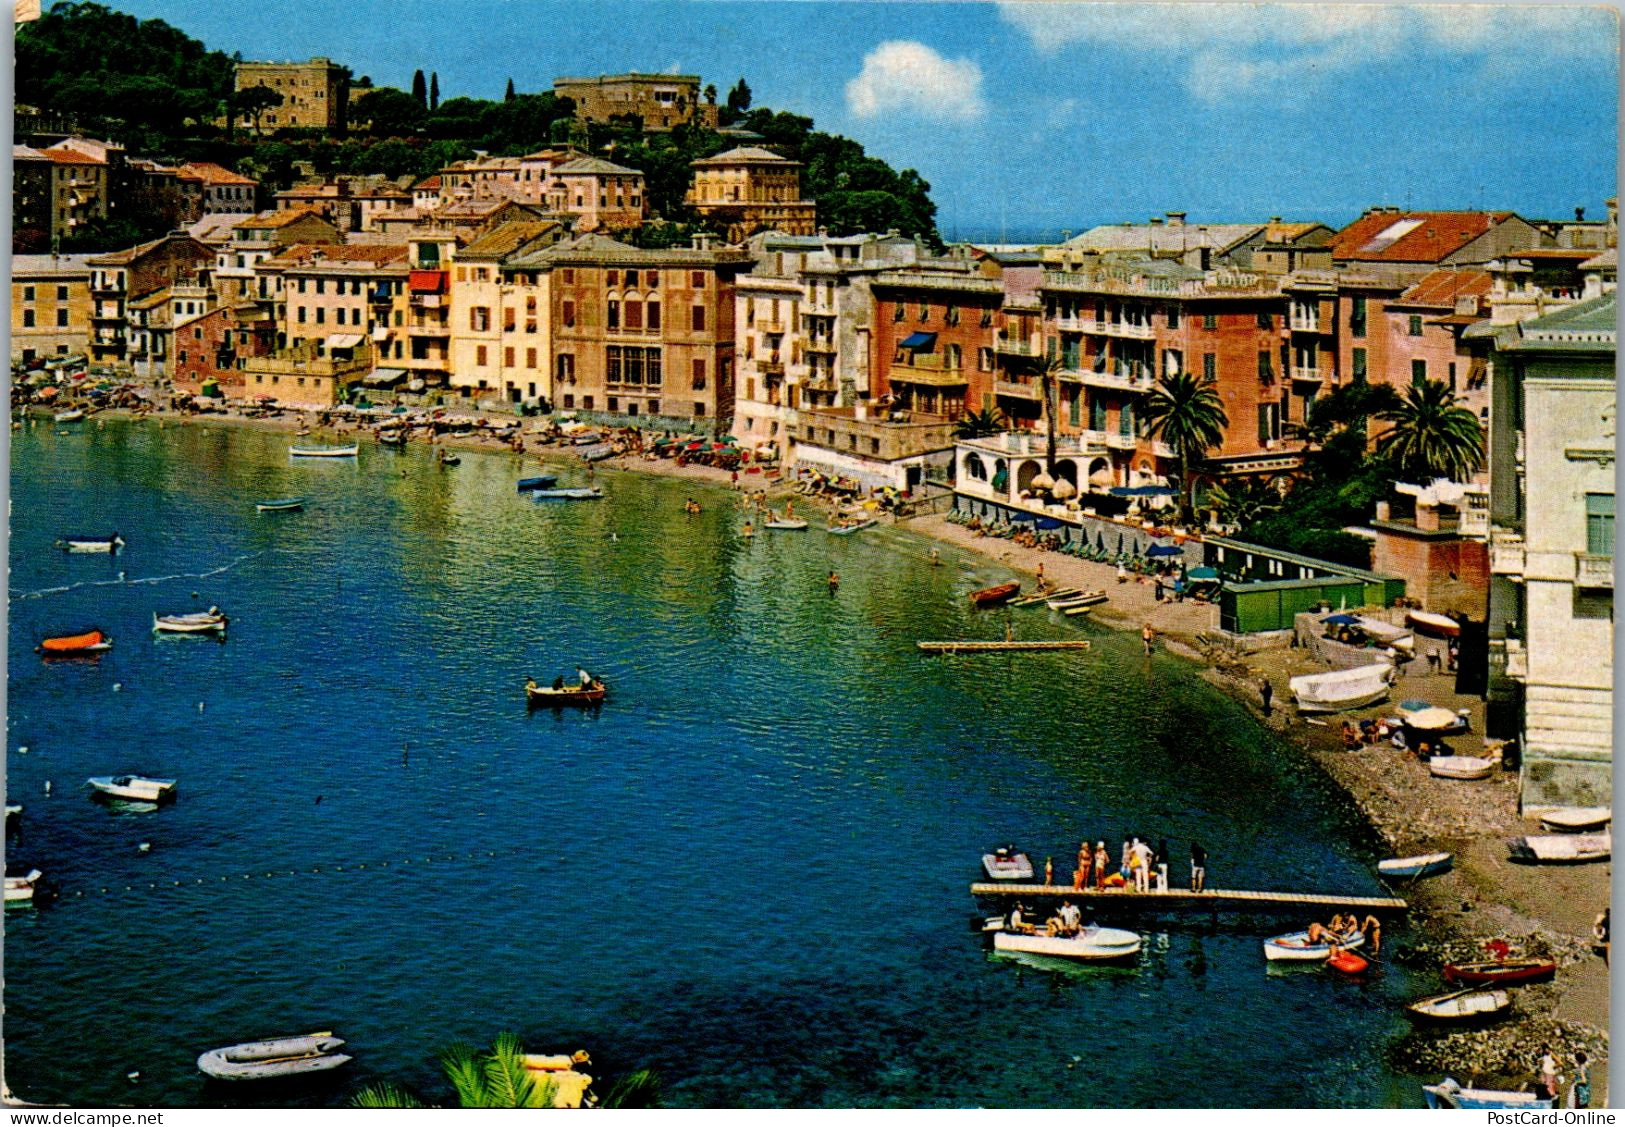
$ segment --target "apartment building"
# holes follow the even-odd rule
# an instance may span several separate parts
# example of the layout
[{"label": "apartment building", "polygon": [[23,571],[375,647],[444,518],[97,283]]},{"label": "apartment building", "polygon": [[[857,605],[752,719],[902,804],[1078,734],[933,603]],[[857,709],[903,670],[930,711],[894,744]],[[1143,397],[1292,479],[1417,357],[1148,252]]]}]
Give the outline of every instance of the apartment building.
[{"label": "apartment building", "polygon": [[201,185],[202,206],[204,214],[253,214],[257,209],[258,181],[241,175],[219,165],[207,162],[191,162],[183,165],[177,170],[179,177],[194,179]]},{"label": "apartment building", "polygon": [[129,326],[130,304],[169,287],[197,281],[199,270],[205,270],[214,262],[214,249],[186,234],[174,234],[116,252],[88,257],[86,261],[91,270],[91,360],[100,363],[125,361],[129,352]]},{"label": "apartment building", "polygon": [[11,360],[28,366],[38,359],[81,353],[88,355],[92,308],[90,255],[13,255],[11,261]]},{"label": "apartment building", "polygon": [[218,248],[212,280],[222,302],[231,305],[247,301],[271,303],[279,299],[280,274],[259,272],[260,263],[293,246],[337,245],[345,241],[337,228],[314,210],[264,212],[235,223],[229,230],[227,241]]},{"label": "apartment building", "polygon": [[32,149],[26,146],[13,145],[13,212],[14,244],[48,251],[55,241],[81,234],[88,225],[109,215],[109,176],[106,162],[71,148]]},{"label": "apartment building", "polygon": [[1455,394],[1459,404],[1480,417],[1487,429],[1489,420],[1488,364],[1485,348],[1464,337],[1465,330],[1489,317],[1490,274],[1480,268],[1434,271],[1386,302],[1382,315],[1389,382],[1399,388],[1426,380],[1444,381]]},{"label": "apartment building", "polygon": [[794,235],[813,235],[817,228],[816,203],[801,199],[800,173],[804,165],[761,148],[746,146],[692,162],[693,180],[685,200],[704,221],[718,226],[727,242],[739,243],[757,231],[769,230]]},{"label": "apartment building", "polygon": [[277,342],[278,350],[291,347],[300,341],[311,341],[317,356],[324,355],[329,347],[353,348],[356,341],[371,340],[375,353],[393,359],[396,348],[405,353],[396,332],[405,319],[396,315],[406,297],[409,271],[406,245],[345,244],[339,245],[291,247],[261,263],[257,272],[280,278],[281,296]]},{"label": "apartment building", "polygon": [[237,62],[235,69],[235,89],[239,92],[262,85],[283,95],[283,103],[264,111],[259,118],[260,129],[267,133],[286,128],[302,128],[342,131],[346,124],[348,79],[343,68],[324,57],[316,57],[306,62]]},{"label": "apartment building", "polygon": [[715,248],[701,235],[689,249],[640,250],[599,235],[585,235],[508,261],[510,271],[551,271],[547,294],[553,335],[551,383],[542,390],[554,409],[573,410],[620,421],[640,420],[644,425],[710,429],[725,426],[732,420],[735,382],[735,278],[752,265],[748,254],[732,248]]},{"label": "apartment building", "polygon": [[405,338],[391,343],[389,362],[404,367],[411,379],[435,387],[448,386],[452,375],[451,268],[458,246],[458,237],[450,232],[421,232],[409,238],[407,301],[400,332]]},{"label": "apartment building", "polygon": [[539,270],[510,268],[508,264],[560,242],[566,231],[556,222],[532,220],[508,223],[454,252],[450,293],[450,385],[465,396],[480,399],[494,396],[507,403],[537,402],[545,396],[550,364],[551,327],[547,315],[547,272]]},{"label": "apartment building", "polygon": [[174,343],[176,326],[181,322],[204,314],[216,307],[216,297],[209,285],[195,281],[181,281],[132,299],[127,304],[127,346],[125,360],[137,378],[158,381],[172,377],[175,353]]},{"label": "apartment building", "polygon": [[1559,807],[1611,805],[1616,425],[1616,296],[1612,293],[1500,329],[1494,343],[1491,424],[1490,668],[1488,724],[1492,735],[1518,737],[1521,750],[1521,810],[1526,816]]},{"label": "apartment building", "polygon": [[610,124],[636,117],[644,132],[668,132],[680,125],[695,124],[708,129],[716,129],[718,109],[712,96],[701,98],[701,78],[694,75],[661,75],[628,73],[587,78],[560,77],[554,80],[553,89],[556,96],[569,98],[575,103],[577,119],[598,124]]},{"label": "apartment building", "polygon": [[552,167],[546,199],[548,206],[555,214],[574,217],[574,229],[580,233],[620,231],[641,227],[646,211],[644,175],[641,171],[592,157],[581,157]]},{"label": "apartment building", "polygon": [[1513,252],[1544,246],[1549,242],[1538,228],[1511,212],[1456,211],[1406,211],[1392,207],[1375,207],[1336,233],[1329,242],[1335,267],[1356,269],[1394,287],[1396,292],[1416,282],[1435,269],[1480,265]]},{"label": "apartment building", "polygon": [[329,409],[352,398],[354,388],[373,372],[376,358],[366,339],[346,337],[324,343],[311,339],[303,339],[270,354],[245,358],[242,366],[244,392],[251,398],[270,397],[283,407],[316,411]]},{"label": "apartment building", "polygon": [[275,345],[276,322],[254,302],[237,305],[221,305],[197,315],[178,315],[174,325],[172,380],[176,391],[195,395],[206,393],[206,385],[212,385],[216,396],[233,399],[245,397],[247,392],[243,367],[248,359],[271,355]]}]

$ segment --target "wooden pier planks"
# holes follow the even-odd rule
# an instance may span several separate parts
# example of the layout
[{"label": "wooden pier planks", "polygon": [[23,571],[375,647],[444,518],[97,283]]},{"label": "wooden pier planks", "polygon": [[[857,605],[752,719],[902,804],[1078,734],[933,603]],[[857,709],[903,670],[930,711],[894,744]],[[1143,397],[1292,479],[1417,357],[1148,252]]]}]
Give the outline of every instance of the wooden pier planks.
[{"label": "wooden pier planks", "polygon": [[919,641],[916,646],[925,653],[939,654],[1054,650],[1088,650],[1092,644],[1087,640],[1015,641],[968,641]]},{"label": "wooden pier planks", "polygon": [[1409,903],[1400,898],[1353,896],[1332,894],[1213,889],[1197,893],[1182,889],[1142,893],[1118,890],[1072,889],[1069,885],[1017,884],[1004,882],[992,883],[983,882],[970,885],[973,896],[1003,896],[1072,898],[1084,901],[1150,908],[1165,907],[1287,907],[1296,906],[1353,909],[1372,911],[1406,911]]}]

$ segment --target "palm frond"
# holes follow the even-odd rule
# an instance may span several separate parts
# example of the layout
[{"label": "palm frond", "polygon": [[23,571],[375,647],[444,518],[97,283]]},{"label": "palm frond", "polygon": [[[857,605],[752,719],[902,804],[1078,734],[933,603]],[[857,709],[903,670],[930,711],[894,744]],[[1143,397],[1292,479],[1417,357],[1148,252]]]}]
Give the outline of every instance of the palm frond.
[{"label": "palm frond", "polygon": [[458,1042],[446,1048],[440,1055],[442,1067],[457,1094],[460,1106],[467,1108],[490,1107],[484,1071],[479,1053],[464,1043]]},{"label": "palm frond", "polygon": [[516,1034],[505,1032],[497,1035],[492,1052],[483,1056],[483,1069],[488,1106],[507,1108],[544,1107],[551,1105],[551,1091],[545,1104],[537,1102],[537,1086],[524,1067],[522,1043]]},{"label": "palm frond", "polygon": [[409,1091],[397,1084],[385,1081],[364,1087],[353,1095],[349,1106],[366,1109],[408,1109],[421,1108],[425,1106]]},{"label": "palm frond", "polygon": [[610,1109],[651,1108],[658,1107],[664,1083],[655,1071],[648,1069],[641,1069],[619,1079],[610,1089],[600,1106]]}]

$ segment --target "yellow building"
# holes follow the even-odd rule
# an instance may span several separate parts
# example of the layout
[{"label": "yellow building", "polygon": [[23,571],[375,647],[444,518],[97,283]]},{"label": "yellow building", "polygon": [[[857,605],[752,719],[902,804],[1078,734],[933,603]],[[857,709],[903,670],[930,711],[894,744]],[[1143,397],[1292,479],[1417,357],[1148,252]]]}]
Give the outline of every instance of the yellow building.
[{"label": "yellow building", "polygon": [[719,227],[728,243],[738,243],[757,231],[771,230],[790,235],[811,235],[816,233],[816,203],[801,200],[800,171],[804,165],[758,147],[739,147],[716,156],[695,161],[693,182],[685,200],[703,219]]},{"label": "yellow building", "polygon": [[369,339],[382,360],[403,357],[404,300],[408,275],[406,245],[342,244],[292,247],[258,264],[255,273],[280,277],[281,307],[278,313],[278,347],[290,347],[300,341],[313,341],[319,354],[333,342]]},{"label": "yellow building", "polygon": [[556,78],[553,85],[555,96],[571,98],[575,103],[577,119],[605,125],[632,115],[640,118],[644,132],[664,132],[695,121],[704,128],[716,129],[718,109],[713,96],[700,100],[700,76],[628,73],[587,78]]},{"label": "yellow building", "polygon": [[243,362],[244,392],[249,397],[271,397],[281,406],[314,410],[327,409],[347,400],[350,388],[373,371],[374,355],[365,339],[351,343],[335,344],[318,353],[316,342],[305,340],[271,355],[246,357]]},{"label": "yellow building", "polygon": [[316,57],[304,63],[240,62],[236,64],[235,89],[240,92],[261,85],[283,95],[283,103],[265,110],[257,120],[262,132],[271,132],[285,128],[306,128],[342,130],[346,121],[348,80],[343,69],[326,57]]},{"label": "yellow building", "polygon": [[474,399],[495,396],[510,404],[545,397],[551,335],[547,309],[547,274],[536,270],[504,270],[507,260],[554,245],[565,235],[562,225],[548,221],[509,222],[455,252],[450,293],[451,386]]},{"label": "yellow building", "polygon": [[88,352],[92,305],[90,283],[92,270],[88,264],[89,255],[13,255],[12,260],[11,304],[11,359],[24,364],[54,356]]}]

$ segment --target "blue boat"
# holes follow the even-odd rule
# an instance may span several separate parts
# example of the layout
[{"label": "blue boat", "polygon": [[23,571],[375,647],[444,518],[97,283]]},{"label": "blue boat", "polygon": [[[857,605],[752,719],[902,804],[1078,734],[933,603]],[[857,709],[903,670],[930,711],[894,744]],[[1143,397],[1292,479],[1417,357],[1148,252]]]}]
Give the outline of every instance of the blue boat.
[{"label": "blue boat", "polygon": [[1430,854],[1384,860],[1378,863],[1378,871],[1383,878],[1414,879],[1436,875],[1450,871],[1453,863],[1452,855],[1447,852],[1438,852]]},{"label": "blue boat", "polygon": [[542,475],[520,479],[517,483],[516,491],[522,493],[536,490],[551,489],[557,485],[557,477],[553,475]]},{"label": "blue boat", "polygon": [[532,493],[533,500],[538,503],[547,501],[599,499],[603,496],[602,491],[596,488],[556,488],[552,489],[538,489]]},{"label": "blue boat", "polygon": [[1447,1077],[1438,1085],[1422,1085],[1429,1109],[1550,1109],[1554,1107],[1554,1100],[1540,1097],[1528,1092],[1463,1088],[1453,1078]]}]

